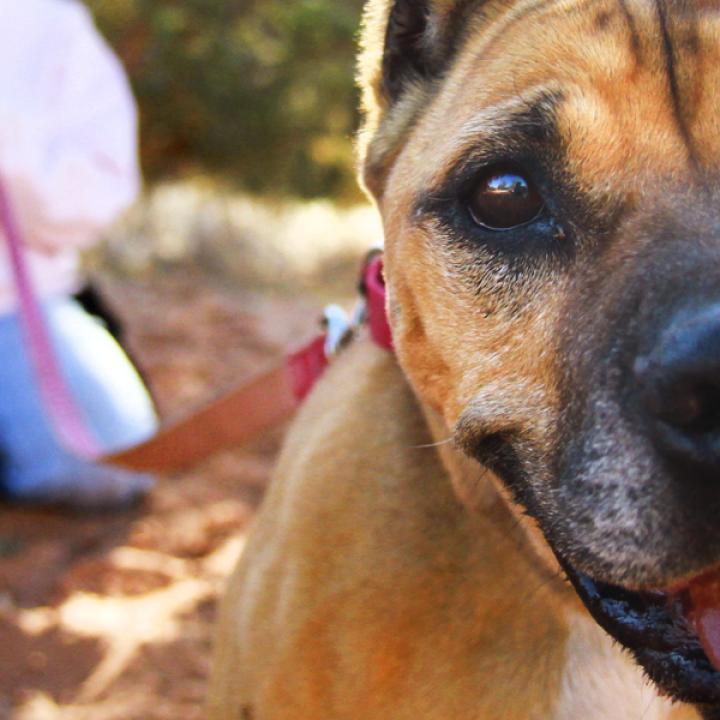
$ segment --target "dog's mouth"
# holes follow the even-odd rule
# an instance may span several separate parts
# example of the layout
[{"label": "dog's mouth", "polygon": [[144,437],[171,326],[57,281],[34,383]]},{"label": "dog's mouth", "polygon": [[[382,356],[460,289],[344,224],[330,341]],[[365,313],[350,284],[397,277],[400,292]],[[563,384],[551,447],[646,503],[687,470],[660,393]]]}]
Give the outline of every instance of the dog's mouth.
[{"label": "dog's mouth", "polygon": [[698,705],[720,708],[720,570],[713,571],[671,590],[665,591],[636,591],[593,580],[561,559],[563,568],[579,596],[598,624],[629,650],[662,692],[677,700]]},{"label": "dog's mouth", "polygon": [[[664,589],[637,590],[594,579],[572,566],[546,534],[548,541],[570,582],[595,621],[609,634],[629,651],[662,693],[675,700],[698,706],[704,717],[720,720],[720,567]],[[520,505],[530,506],[529,514],[537,518],[540,513],[532,511],[532,498],[517,490],[520,486],[506,479],[519,476],[517,458],[506,438],[497,435],[486,437],[482,445],[473,445],[474,455],[506,481]]]}]

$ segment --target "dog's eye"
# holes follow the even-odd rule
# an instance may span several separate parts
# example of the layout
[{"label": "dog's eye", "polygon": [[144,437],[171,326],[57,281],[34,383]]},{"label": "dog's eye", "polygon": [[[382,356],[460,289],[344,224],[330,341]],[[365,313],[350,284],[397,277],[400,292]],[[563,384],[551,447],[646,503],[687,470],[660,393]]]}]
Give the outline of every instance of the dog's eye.
[{"label": "dog's eye", "polygon": [[496,165],[485,169],[474,187],[470,198],[469,209],[473,219],[478,225],[493,230],[507,230],[530,223],[538,217],[544,208],[544,201],[534,185],[522,172],[519,168],[508,165]]}]

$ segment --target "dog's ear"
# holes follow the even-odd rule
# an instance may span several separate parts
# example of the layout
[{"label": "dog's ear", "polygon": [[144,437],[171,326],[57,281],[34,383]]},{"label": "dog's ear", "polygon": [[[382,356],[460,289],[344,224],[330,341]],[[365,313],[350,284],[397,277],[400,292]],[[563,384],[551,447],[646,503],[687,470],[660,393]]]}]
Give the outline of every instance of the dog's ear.
[{"label": "dog's ear", "polygon": [[365,123],[360,145],[364,169],[363,177],[367,186],[376,197],[381,194],[384,166],[392,148],[402,136],[402,129],[408,127],[434,82],[445,72],[454,54],[462,27],[473,9],[482,4],[482,0],[369,0],[366,9],[360,67],[360,81],[364,99]]},{"label": "dog's ear", "polygon": [[387,102],[392,103],[398,99],[408,84],[428,79],[434,74],[431,60],[432,50],[428,36],[430,24],[430,13],[429,0],[395,0],[390,8],[385,35],[382,64],[382,90],[386,97]]}]

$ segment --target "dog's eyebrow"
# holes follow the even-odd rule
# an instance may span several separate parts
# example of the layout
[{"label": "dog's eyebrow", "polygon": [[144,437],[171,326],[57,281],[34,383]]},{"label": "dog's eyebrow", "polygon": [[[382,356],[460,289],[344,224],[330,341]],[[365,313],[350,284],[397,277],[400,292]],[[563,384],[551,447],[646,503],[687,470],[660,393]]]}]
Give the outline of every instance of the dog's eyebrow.
[{"label": "dog's eyebrow", "polygon": [[559,88],[551,88],[544,86],[535,90],[524,90],[522,96],[516,96],[483,109],[461,127],[458,136],[458,143],[476,145],[479,136],[484,138],[485,142],[495,136],[514,134],[525,131],[535,135],[539,132],[544,136],[555,129],[557,112],[557,108],[562,99],[563,95]]},{"label": "dog's eyebrow", "polygon": [[439,173],[433,187],[426,189],[417,196],[415,204],[416,217],[422,217],[435,200],[455,194],[464,181],[485,165],[495,162],[516,160],[538,154],[539,147],[543,147],[545,155],[553,155],[547,152],[549,145],[558,145],[560,141],[557,129],[558,108],[565,96],[558,88],[546,86],[483,109],[462,126],[453,150]]}]

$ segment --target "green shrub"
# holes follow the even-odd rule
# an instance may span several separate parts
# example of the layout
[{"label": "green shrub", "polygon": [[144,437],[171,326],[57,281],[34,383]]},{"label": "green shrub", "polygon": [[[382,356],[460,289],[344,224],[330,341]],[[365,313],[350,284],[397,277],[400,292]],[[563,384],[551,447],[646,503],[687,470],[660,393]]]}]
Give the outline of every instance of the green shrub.
[{"label": "green shrub", "polygon": [[276,196],[356,198],[351,140],[357,124],[357,97],[353,81],[355,40],[363,0],[88,0],[99,25],[126,65],[141,109],[143,162],[149,180],[200,173],[211,175],[246,191]]}]

